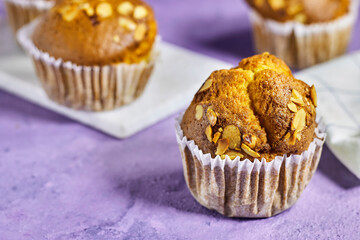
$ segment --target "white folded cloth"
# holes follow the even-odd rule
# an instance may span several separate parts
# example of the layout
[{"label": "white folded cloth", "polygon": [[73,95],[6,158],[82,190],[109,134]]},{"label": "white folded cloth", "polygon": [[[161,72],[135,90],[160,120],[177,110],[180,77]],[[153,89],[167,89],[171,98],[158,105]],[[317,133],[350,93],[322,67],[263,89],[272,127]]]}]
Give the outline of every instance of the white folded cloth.
[{"label": "white folded cloth", "polygon": [[327,137],[326,143],[331,150],[342,163],[360,179],[360,51],[339,58],[310,68],[295,74],[296,78],[300,79],[310,84],[314,84],[317,90],[318,102],[317,114],[323,118],[326,125]]}]

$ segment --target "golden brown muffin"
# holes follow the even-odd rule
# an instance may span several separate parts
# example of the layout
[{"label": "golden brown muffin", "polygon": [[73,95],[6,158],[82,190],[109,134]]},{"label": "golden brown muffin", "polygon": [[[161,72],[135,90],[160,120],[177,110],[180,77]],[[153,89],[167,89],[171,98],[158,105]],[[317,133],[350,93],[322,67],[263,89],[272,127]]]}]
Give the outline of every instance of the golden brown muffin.
[{"label": "golden brown muffin", "polygon": [[264,53],[242,60],[237,68],[214,71],[196,94],[191,104],[184,114],[181,126],[184,134],[189,140],[193,140],[204,153],[209,153],[214,157],[219,154],[223,158],[228,154],[232,159],[238,156],[251,159],[264,157],[268,161],[273,160],[275,156],[286,154],[298,154],[306,150],[314,137],[314,130],[316,126],[316,93],[314,87],[310,87],[305,83],[293,77],[290,70],[283,61],[268,53]]},{"label": "golden brown muffin", "polygon": [[247,2],[263,16],[269,18],[282,22],[293,20],[303,23],[308,24],[313,23],[330,21],[335,19],[346,14],[349,10],[350,0],[247,0]]},{"label": "golden brown muffin", "polygon": [[65,0],[60,2],[48,13],[44,17],[33,32],[32,39],[36,47],[54,57],[69,61],[79,65],[103,65],[115,63],[137,63],[147,58],[151,51],[156,36],[157,28],[153,12],[150,6],[139,0],[128,0],[124,1],[114,0]]}]

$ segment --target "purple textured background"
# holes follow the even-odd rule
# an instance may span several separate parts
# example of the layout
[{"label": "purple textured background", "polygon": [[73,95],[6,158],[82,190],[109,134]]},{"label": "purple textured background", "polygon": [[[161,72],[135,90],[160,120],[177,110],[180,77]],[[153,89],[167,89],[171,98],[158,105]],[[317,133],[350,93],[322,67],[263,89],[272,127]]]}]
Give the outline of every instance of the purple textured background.
[{"label": "purple textured background", "polygon": [[[181,160],[174,132],[174,116],[159,123],[126,140],[117,140],[73,121],[0,91],[0,239],[189,239],[360,239],[360,182],[325,147],[318,170],[296,205],[289,210],[273,218],[253,220],[225,218],[200,206],[192,197],[187,188],[182,173]],[[250,29],[245,4],[239,0],[152,0],[159,23],[159,31],[165,40],[235,64],[242,58],[253,54]],[[349,50],[360,49],[360,26],[358,21]]]}]

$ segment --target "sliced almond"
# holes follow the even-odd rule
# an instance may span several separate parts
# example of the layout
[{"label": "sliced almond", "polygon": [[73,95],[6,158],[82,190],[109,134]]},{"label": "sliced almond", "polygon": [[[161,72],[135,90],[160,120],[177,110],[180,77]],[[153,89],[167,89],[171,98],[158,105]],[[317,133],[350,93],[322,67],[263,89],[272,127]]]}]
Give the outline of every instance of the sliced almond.
[{"label": "sliced almond", "polygon": [[301,23],[305,23],[307,20],[307,15],[303,13],[298,13],[300,14],[295,15],[294,20]]},{"label": "sliced almond", "polygon": [[302,97],[300,93],[295,89],[292,90],[292,95],[294,98],[298,98],[301,99]]},{"label": "sliced almond", "polygon": [[212,142],[212,138],[213,140],[212,135],[212,129],[210,125],[205,129],[205,135],[206,135],[208,140],[210,141],[208,142]]},{"label": "sliced almond", "polygon": [[199,92],[205,91],[206,90],[210,88],[212,84],[212,80],[210,77],[203,85],[200,89]]},{"label": "sliced almond", "polygon": [[125,2],[120,3],[117,8],[118,13],[122,14],[123,15],[128,15],[132,13],[134,9],[134,7],[132,3],[128,1],[123,1]]},{"label": "sliced almond", "polygon": [[312,85],[310,91],[310,93],[311,99],[315,107],[317,107],[317,95],[316,90],[314,85]]},{"label": "sliced almond", "polygon": [[316,112],[315,106],[311,104],[310,106],[312,111],[312,115],[314,115]]},{"label": "sliced almond", "polygon": [[248,134],[243,134],[242,137],[244,143],[251,148],[254,148],[256,145],[257,138],[255,136]]},{"label": "sliced almond", "polygon": [[78,13],[78,9],[69,7],[67,8],[65,8],[61,11],[62,17],[65,21],[69,22],[73,20],[77,17]]},{"label": "sliced almond", "polygon": [[96,7],[96,12],[97,16],[98,16],[102,18],[110,17],[112,15],[113,11],[111,4],[110,4],[106,2],[103,2],[99,3]]},{"label": "sliced almond", "polygon": [[139,24],[136,28],[134,34],[134,38],[136,41],[140,41],[144,39],[146,32],[147,29],[145,24],[141,23],[143,24]]},{"label": "sliced almond", "polygon": [[295,141],[298,140],[300,141],[301,139],[301,133],[298,131],[296,129],[291,137],[290,141],[288,142],[292,145],[293,145],[297,142]]},{"label": "sliced almond", "polygon": [[115,35],[113,36],[113,40],[115,43],[119,43],[120,41],[120,37],[117,35]]},{"label": "sliced almond", "polygon": [[229,145],[229,140],[225,138],[221,138],[223,139],[220,139],[218,143],[217,150],[215,153],[216,155],[220,155],[224,154],[227,149],[228,149]]},{"label": "sliced almond", "polygon": [[291,133],[289,132],[285,135],[284,140],[290,139],[289,138],[291,137]]},{"label": "sliced almond", "polygon": [[230,149],[234,149],[240,147],[241,139],[240,132],[239,128],[234,125],[229,125],[225,127],[222,134],[223,138],[225,138],[229,139],[229,147]]},{"label": "sliced almond", "polygon": [[208,120],[212,127],[213,126],[216,124],[217,120],[217,116],[215,112],[213,111],[211,107],[208,107],[206,114]]},{"label": "sliced almond", "polygon": [[296,111],[297,113],[297,108],[295,104],[292,102],[291,102],[287,105],[290,111],[295,113]]},{"label": "sliced almond", "polygon": [[136,8],[135,6],[134,14],[135,15],[133,15],[135,19],[141,19],[145,18],[148,14],[148,10],[143,6],[137,6]]},{"label": "sliced almond", "polygon": [[214,143],[216,144],[221,135],[221,133],[220,132],[216,132],[214,135],[213,140]]},{"label": "sliced almond", "polygon": [[290,100],[295,103],[301,106],[304,106],[304,102],[302,100],[293,98],[292,96],[290,99]]},{"label": "sliced almond", "polygon": [[85,11],[88,16],[93,16],[95,12],[94,10],[89,3],[81,3],[79,6],[79,8]]},{"label": "sliced almond", "polygon": [[195,111],[195,116],[196,120],[198,120],[202,119],[203,114],[204,110],[202,106],[201,105],[197,105],[195,110],[196,112]]},{"label": "sliced almond", "polygon": [[132,31],[134,31],[136,28],[136,23],[129,19],[124,17],[120,17],[118,20],[119,25],[127,30]]},{"label": "sliced almond", "polygon": [[306,123],[306,113],[304,109],[300,109],[295,115],[291,123],[291,130],[297,130],[299,132],[305,127]]},{"label": "sliced almond", "polygon": [[299,105],[302,106],[304,105],[303,99],[301,95],[297,90],[293,89],[292,92],[292,96],[290,100]]},{"label": "sliced almond", "polygon": [[290,142],[289,140],[289,144],[294,145],[296,142],[298,132],[296,130],[291,137]]},{"label": "sliced almond", "polygon": [[238,152],[234,151],[227,151],[229,152],[225,152],[227,153],[225,154],[229,156],[231,160],[233,160],[237,157],[240,156],[238,157],[243,158],[244,156],[244,155]]},{"label": "sliced almond", "polygon": [[248,146],[246,144],[242,144],[241,147],[244,152],[253,157],[257,157],[256,158],[260,157],[260,154],[254,151]]}]

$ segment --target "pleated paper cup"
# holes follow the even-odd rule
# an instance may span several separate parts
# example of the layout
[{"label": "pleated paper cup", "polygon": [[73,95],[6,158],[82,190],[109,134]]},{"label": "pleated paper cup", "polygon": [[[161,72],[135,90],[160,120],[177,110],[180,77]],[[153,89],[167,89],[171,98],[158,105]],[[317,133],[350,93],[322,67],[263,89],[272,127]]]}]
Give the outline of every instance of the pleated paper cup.
[{"label": "pleated paper cup", "polygon": [[18,29],[19,29],[24,25],[30,22],[38,16],[46,12],[54,5],[55,1],[49,0],[50,1],[40,0],[5,0],[5,4],[8,16],[8,20],[14,34],[15,35]]},{"label": "pleated paper cup", "polygon": [[315,130],[316,136],[309,146],[309,148],[300,155],[278,156],[270,162],[266,162],[265,159],[260,160],[256,159],[252,162],[248,159],[241,159],[238,157],[232,160],[227,155],[224,160],[217,156],[213,159],[210,154],[204,154],[195,143],[193,140],[188,140],[183,134],[180,124],[182,119],[182,115],[176,119],[176,134],[182,158],[185,179],[188,187],[193,196],[200,204],[209,209],[215,210],[223,215],[232,217],[260,218],[273,216],[291,207],[297,200],[311,179],[318,165],[326,135],[324,131],[325,129],[324,123],[318,120],[318,126]]},{"label": "pleated paper cup", "polygon": [[352,0],[347,14],[337,19],[322,23],[304,24],[294,21],[280,22],[262,17],[256,10],[251,10],[249,14],[253,29],[253,35],[255,46],[257,52],[269,52],[284,60],[289,66],[297,68],[304,68],[332,59],[345,53],[347,49],[351,36],[352,30],[357,18],[358,4],[358,0]]},{"label": "pleated paper cup", "polygon": [[31,34],[38,23],[40,19],[37,19],[19,30],[17,36],[19,42],[32,58],[36,69],[37,74],[48,97],[58,103],[75,109],[93,111],[99,111],[110,110],[130,103],[137,99],[143,92],[155,65],[155,61],[158,54],[154,47],[148,61],[144,61],[134,64],[118,63],[100,66],[81,66],[68,61],[64,61],[59,58],[54,58],[47,53],[40,50],[34,45],[31,39]]}]

